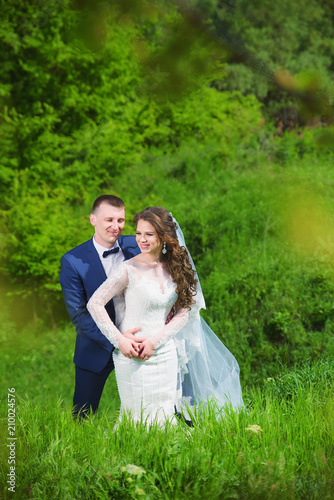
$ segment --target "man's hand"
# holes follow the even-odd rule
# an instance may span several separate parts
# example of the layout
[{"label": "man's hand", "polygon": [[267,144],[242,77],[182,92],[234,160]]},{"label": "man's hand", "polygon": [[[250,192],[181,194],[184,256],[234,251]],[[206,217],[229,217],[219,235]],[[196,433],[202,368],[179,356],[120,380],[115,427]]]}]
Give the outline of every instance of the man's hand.
[{"label": "man's hand", "polygon": [[136,328],[130,329],[123,333],[123,337],[119,343],[119,349],[123,355],[129,358],[138,357],[140,352],[140,347],[141,343],[137,341],[139,340],[133,334],[141,330],[141,326]]},{"label": "man's hand", "polygon": [[143,341],[146,340],[146,337],[138,337],[134,335],[136,333],[141,330],[141,327],[137,327],[128,330],[124,332],[123,337],[135,342],[137,345],[137,351],[139,354],[140,348],[140,346]]},{"label": "man's hand", "polygon": [[139,356],[142,360],[146,361],[147,360],[154,354],[155,350],[154,344],[153,343],[150,339],[146,339],[141,343],[140,348]]},{"label": "man's hand", "polygon": [[176,308],[174,304],[170,312],[167,317],[165,324],[167,325],[172,319],[174,316],[176,312]]},{"label": "man's hand", "polygon": [[128,330],[124,332],[122,341],[119,348],[123,355],[129,358],[138,357],[140,356],[142,342],[146,340],[146,337],[136,337],[134,334],[141,330],[141,327],[137,327]]},{"label": "man's hand", "polygon": [[119,345],[119,349],[122,354],[130,359],[134,357],[138,357],[138,350],[137,343],[128,339],[125,338],[120,341]]}]

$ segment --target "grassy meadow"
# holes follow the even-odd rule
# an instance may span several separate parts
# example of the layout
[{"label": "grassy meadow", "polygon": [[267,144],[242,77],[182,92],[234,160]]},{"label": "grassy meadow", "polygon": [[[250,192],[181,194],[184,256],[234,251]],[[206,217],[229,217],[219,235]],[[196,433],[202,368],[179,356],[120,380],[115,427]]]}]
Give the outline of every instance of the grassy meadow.
[{"label": "grassy meadow", "polygon": [[[251,154],[245,162],[238,155],[225,170],[216,149],[208,147],[200,154],[181,148],[178,154],[163,161],[154,159],[133,169],[136,185],[129,184],[127,176],[119,178],[118,191],[129,199],[127,233],[133,230],[131,216],[140,205],[160,204],[169,208],[180,222],[198,269],[207,303],[205,319],[239,361],[245,408],[240,414],[229,411],[219,420],[212,410],[194,417],[194,428],[190,429],[181,423],[162,429],[132,425],[131,421],[124,421],[114,430],[119,403],[114,374],[107,381],[98,413],[80,424],[71,419],[71,406],[74,384],[73,354],[76,332],[64,314],[61,297],[48,309],[30,301],[34,294],[18,297],[4,280],[1,284],[1,357],[0,370],[1,392],[1,498],[44,499],[211,499],[308,499],[331,500],[334,496],[334,363],[333,358],[334,288],[332,267],[334,228],[331,200],[334,189],[331,155],[308,155],[298,161],[269,161],[260,150],[254,165]],[[8,490],[10,449],[7,445],[14,405],[15,413],[15,493]],[[270,150],[292,155],[288,140],[298,140],[288,135],[270,146]],[[135,200],[137,190],[147,193],[141,202]],[[210,163],[210,176],[205,174]],[[306,236],[300,229],[306,227]]]},{"label": "grassy meadow", "polygon": [[18,343],[12,335],[2,346],[1,383],[2,387],[1,424],[2,444],[8,436],[7,389],[15,388],[16,482],[15,493],[8,491],[6,482],[8,471],[8,448],[1,446],[1,498],[38,499],[171,499],[331,499],[334,495],[334,397],[332,388],[334,379],[334,363],[332,359],[307,362],[290,370],[284,369],[276,377],[259,380],[257,384],[242,384],[246,410],[239,413],[227,411],[225,417],[218,420],[212,412],[194,416],[194,428],[190,429],[182,423],[161,430],[155,427],[133,426],[131,421],[123,421],[116,432],[113,427],[117,419],[118,399],[114,376],[108,380],[98,413],[81,423],[72,421],[70,410],[74,379],[74,368],[71,362],[75,333],[71,326],[45,332],[42,328],[28,329]]},{"label": "grassy meadow", "polygon": [[[308,154],[294,161],[292,156],[279,163],[279,151],[289,155],[296,151],[296,137],[288,135],[270,145],[269,152],[277,156],[270,163],[262,148],[255,160],[255,144],[250,146],[247,162],[242,162],[243,150],[230,161],[230,169],[224,169],[216,148],[209,146],[199,154],[186,148],[163,160],[154,159],[131,169],[137,185],[129,184],[127,174],[119,178],[118,193],[129,199],[127,233],[133,232],[131,216],[142,205],[160,204],[169,208],[180,222],[197,266],[207,303],[206,320],[240,363],[245,410],[239,413],[228,412],[219,420],[212,410],[194,417],[194,428],[190,429],[181,423],[162,429],[134,425],[124,420],[114,432],[119,402],[114,375],[107,382],[98,413],[80,424],[71,419],[71,406],[74,384],[73,354],[76,333],[63,310],[61,294],[50,310],[30,301],[36,295],[16,296],[4,280],[1,284],[1,360],[0,369],[1,393],[1,497],[5,499],[138,499],[308,499],[331,500],[334,496],[334,447],[333,274],[334,228],[331,201],[334,189],[332,155]],[[13,406],[15,410],[15,493],[8,489],[10,449],[7,445]],[[91,231],[86,220],[82,238]],[[147,194],[138,202],[138,191]],[[210,163],[210,176],[206,175]]]}]

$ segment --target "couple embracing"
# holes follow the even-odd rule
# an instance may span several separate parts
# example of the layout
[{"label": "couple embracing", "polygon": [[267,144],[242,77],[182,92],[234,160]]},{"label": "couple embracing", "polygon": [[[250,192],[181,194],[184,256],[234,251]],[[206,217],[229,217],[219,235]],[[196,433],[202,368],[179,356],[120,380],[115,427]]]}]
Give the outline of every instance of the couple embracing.
[{"label": "couple embracing", "polygon": [[120,419],[124,411],[130,414],[134,421],[155,422],[162,426],[167,420],[175,423],[175,413],[182,413],[188,418],[188,409],[205,407],[211,400],[220,414],[228,403],[235,409],[242,406],[238,364],[235,359],[199,315],[200,309],[206,306],[193,262],[185,244],[182,232],[172,215],[163,207],[150,207],[135,215],[136,236],[121,236],[125,220],[125,205],[119,197],[104,194],[95,200],[89,222],[96,228],[93,238],[62,256],[60,279],[66,306],[77,332],[74,360],[76,369],[73,411],[75,415],[97,410],[106,379],[114,368],[121,402]]}]

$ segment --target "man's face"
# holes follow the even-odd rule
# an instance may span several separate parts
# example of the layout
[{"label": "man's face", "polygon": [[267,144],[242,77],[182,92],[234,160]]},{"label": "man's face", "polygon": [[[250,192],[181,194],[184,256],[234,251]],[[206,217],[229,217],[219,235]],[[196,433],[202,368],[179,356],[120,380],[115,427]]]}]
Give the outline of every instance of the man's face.
[{"label": "man's face", "polygon": [[125,219],[125,209],[114,207],[106,203],[102,203],[93,214],[90,215],[90,222],[95,228],[95,241],[99,244],[107,248],[112,248],[124,229]]}]

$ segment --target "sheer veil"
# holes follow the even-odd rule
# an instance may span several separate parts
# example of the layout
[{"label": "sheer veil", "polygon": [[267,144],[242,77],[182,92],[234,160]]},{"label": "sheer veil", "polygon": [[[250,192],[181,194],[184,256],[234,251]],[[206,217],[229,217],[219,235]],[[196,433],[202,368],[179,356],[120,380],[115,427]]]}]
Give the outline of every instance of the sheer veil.
[{"label": "sheer veil", "polygon": [[180,227],[174,217],[172,218],[177,227],[176,231],[179,245],[186,248],[192,265],[198,279],[196,296],[194,297],[196,302],[192,307],[187,324],[180,330],[174,338],[177,348],[179,365],[178,382],[178,401],[177,410],[188,414],[187,409],[206,407],[209,401],[214,402],[219,412],[228,403],[235,410],[243,406],[239,374],[239,367],[237,361],[203,319],[200,315],[200,309],[206,308],[203,294],[194,263],[186,246],[184,236]]}]

